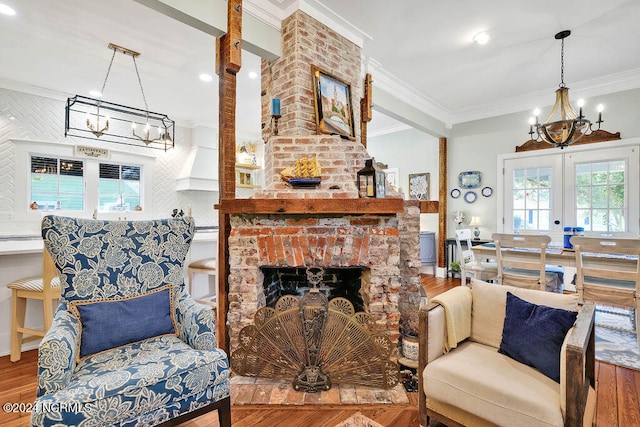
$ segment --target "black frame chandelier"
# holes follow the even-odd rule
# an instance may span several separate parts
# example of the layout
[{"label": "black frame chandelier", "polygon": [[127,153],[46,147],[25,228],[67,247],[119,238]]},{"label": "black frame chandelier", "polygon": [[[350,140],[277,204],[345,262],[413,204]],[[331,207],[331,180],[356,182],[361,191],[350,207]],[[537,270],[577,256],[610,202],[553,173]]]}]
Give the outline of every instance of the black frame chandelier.
[{"label": "black frame chandelier", "polygon": [[[594,131],[592,122],[583,115],[582,108],[584,104],[582,100],[578,100],[579,113],[577,114],[570,104],[569,97],[569,88],[565,85],[564,78],[564,39],[571,34],[571,30],[563,30],[554,36],[556,40],[561,40],[561,81],[557,90],[555,103],[551,112],[547,119],[544,123],[539,123],[539,116],[540,112],[538,109],[534,110],[534,117],[530,118],[529,123],[530,124],[529,133],[531,139],[547,143],[562,149],[578,141],[586,135]],[[599,130],[602,122],[602,115],[603,107],[601,103],[597,108],[598,114],[598,119],[595,123]]]},{"label": "black frame chandelier", "polygon": [[113,52],[100,93],[104,92],[116,53],[120,52],[132,58],[145,109],[139,109],[79,95],[67,99],[65,110],[65,137],[70,136],[141,147],[140,146],[167,151],[175,146],[175,122],[166,115],[149,111],[136,60],[140,53],[114,44],[109,42],[109,47]]}]

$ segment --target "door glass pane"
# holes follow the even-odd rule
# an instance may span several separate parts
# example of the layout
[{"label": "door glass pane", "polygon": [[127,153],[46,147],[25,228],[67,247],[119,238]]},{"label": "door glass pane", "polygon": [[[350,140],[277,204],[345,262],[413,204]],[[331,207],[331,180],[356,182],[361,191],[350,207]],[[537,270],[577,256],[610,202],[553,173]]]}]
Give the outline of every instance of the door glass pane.
[{"label": "door glass pane", "polygon": [[628,210],[627,201],[626,164],[625,160],[611,160],[577,164],[575,168],[576,174],[576,217],[579,226],[584,226],[586,231],[610,232],[625,232],[627,228],[626,221]]},{"label": "door glass pane", "polygon": [[513,169],[513,184],[514,188],[513,195],[513,227],[514,231],[518,229],[547,231],[551,229],[551,199],[552,195],[551,176],[551,168],[547,167],[539,168]]},{"label": "door glass pane", "polygon": [[514,210],[513,215],[513,229],[514,231],[523,229],[524,227],[524,210]]},{"label": "door glass pane", "polygon": [[550,209],[550,197],[551,195],[549,190],[545,189],[538,191],[539,201],[539,205],[540,209]]}]

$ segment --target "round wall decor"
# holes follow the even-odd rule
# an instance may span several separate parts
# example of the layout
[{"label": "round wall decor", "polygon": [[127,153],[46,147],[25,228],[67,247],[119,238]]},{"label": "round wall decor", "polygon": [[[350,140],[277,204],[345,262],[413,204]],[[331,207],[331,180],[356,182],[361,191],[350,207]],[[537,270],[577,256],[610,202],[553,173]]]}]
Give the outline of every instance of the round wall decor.
[{"label": "round wall decor", "polygon": [[450,192],[451,197],[455,199],[459,198],[461,194],[461,191],[459,189],[455,188]]},{"label": "round wall decor", "polygon": [[483,188],[482,187],[481,194],[485,197],[489,197],[492,195],[493,191],[493,190],[491,187],[487,186]]},{"label": "round wall decor", "polygon": [[477,195],[475,191],[468,191],[464,194],[464,198],[465,202],[469,203],[473,203],[476,201],[477,197]]}]

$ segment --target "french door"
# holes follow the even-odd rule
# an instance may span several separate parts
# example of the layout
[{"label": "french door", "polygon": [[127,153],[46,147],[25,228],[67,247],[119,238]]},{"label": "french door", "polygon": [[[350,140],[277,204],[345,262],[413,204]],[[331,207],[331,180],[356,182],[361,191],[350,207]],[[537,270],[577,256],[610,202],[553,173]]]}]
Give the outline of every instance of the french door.
[{"label": "french door", "polygon": [[618,148],[612,148],[570,151],[548,150],[537,156],[504,159],[503,187],[504,191],[502,215],[504,219],[504,231],[510,233],[549,234],[554,242],[562,242],[563,226],[584,227],[586,236],[638,237],[639,227],[639,209],[640,203],[638,146],[625,146]]}]

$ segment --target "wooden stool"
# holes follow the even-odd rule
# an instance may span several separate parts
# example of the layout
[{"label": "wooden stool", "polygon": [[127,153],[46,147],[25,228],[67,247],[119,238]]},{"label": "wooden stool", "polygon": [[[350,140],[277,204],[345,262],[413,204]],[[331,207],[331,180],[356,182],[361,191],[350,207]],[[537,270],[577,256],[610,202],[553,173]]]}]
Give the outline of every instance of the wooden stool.
[{"label": "wooden stool", "polygon": [[[8,284],[7,288],[12,289],[12,313],[11,346],[10,360],[14,362],[19,361],[21,357],[22,344],[42,338],[51,326],[53,318],[53,302],[60,299],[60,280],[57,271],[46,248],[43,252],[43,276],[19,279]],[[42,300],[43,306],[44,330],[25,328],[26,309],[28,299]],[[29,335],[24,338],[24,334]]]},{"label": "wooden stool", "polygon": [[[189,275],[188,290],[189,294],[192,294],[193,278],[195,274],[204,274],[215,277],[216,275],[216,270],[217,262],[216,258],[208,258],[195,261],[188,265],[188,277]],[[215,310],[217,306],[217,296],[215,293],[201,298],[204,298],[195,300],[200,303],[212,306]]]}]

